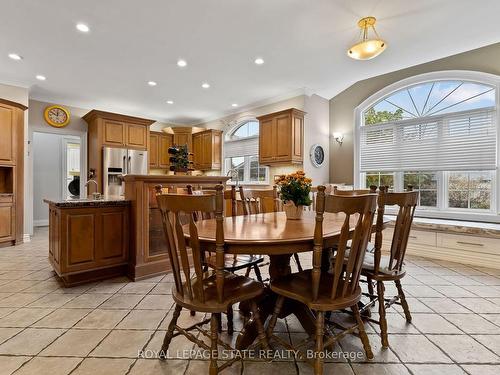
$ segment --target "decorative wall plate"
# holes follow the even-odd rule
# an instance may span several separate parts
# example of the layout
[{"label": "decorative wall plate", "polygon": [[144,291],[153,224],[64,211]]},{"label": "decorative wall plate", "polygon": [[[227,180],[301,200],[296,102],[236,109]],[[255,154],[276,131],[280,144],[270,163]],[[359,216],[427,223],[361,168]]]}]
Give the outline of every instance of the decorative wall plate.
[{"label": "decorative wall plate", "polygon": [[323,148],[322,146],[318,144],[314,144],[311,148],[310,153],[310,159],[313,165],[318,168],[321,167],[324,162],[325,157],[325,153]]}]

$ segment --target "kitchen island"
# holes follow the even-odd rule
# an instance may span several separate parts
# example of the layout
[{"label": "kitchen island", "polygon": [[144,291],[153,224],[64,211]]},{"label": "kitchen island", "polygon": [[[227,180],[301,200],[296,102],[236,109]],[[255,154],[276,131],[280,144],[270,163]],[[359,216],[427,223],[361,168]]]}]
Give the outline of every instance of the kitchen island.
[{"label": "kitchen island", "polygon": [[185,190],[187,185],[192,185],[196,189],[203,187],[212,187],[217,184],[225,185],[229,177],[221,176],[162,175],[127,175],[123,177],[125,182],[125,199],[131,202],[130,222],[131,226],[130,241],[130,255],[128,275],[132,280],[140,280],[151,276],[165,273],[171,270],[160,213],[157,207],[155,195],[155,187],[160,184],[165,192],[177,193],[178,189]]},{"label": "kitchen island", "polygon": [[49,260],[54,269],[65,285],[70,286],[120,275],[126,274],[129,258],[129,242],[130,202],[121,197],[109,197],[101,199],[72,199],[56,201],[46,199],[43,201],[49,205]]}]

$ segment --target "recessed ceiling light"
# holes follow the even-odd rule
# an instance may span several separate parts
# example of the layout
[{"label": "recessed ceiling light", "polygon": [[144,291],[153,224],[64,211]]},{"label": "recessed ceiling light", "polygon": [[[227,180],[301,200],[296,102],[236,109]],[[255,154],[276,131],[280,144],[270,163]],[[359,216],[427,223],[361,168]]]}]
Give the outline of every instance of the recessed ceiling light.
[{"label": "recessed ceiling light", "polygon": [[254,64],[260,65],[264,64],[264,59],[260,58],[256,58],[254,62],[256,63]]},{"label": "recessed ceiling light", "polygon": [[210,84],[205,82],[203,83],[202,83],[201,87],[205,89],[206,89],[210,88]]},{"label": "recessed ceiling light", "polygon": [[230,105],[233,107],[238,107],[238,104],[234,103]]},{"label": "recessed ceiling light", "polygon": [[173,104],[174,102],[172,100],[168,100],[167,103],[168,104]]},{"label": "recessed ceiling light", "polygon": [[181,59],[180,58],[177,62],[177,65],[180,67],[185,67],[187,66],[187,62],[185,60]]},{"label": "recessed ceiling light", "polygon": [[77,23],[76,25],[76,29],[81,32],[86,33],[90,31],[90,29],[87,24],[81,23]]},{"label": "recessed ceiling light", "polygon": [[14,60],[18,61],[24,59],[18,54],[14,53],[10,53],[9,52],[8,57]]},{"label": "recessed ceiling light", "polygon": [[46,79],[46,77],[42,75],[36,75],[36,79],[41,81],[45,81]]},{"label": "recessed ceiling light", "polygon": [[154,81],[148,81],[148,85],[151,86],[155,86],[158,84]]}]

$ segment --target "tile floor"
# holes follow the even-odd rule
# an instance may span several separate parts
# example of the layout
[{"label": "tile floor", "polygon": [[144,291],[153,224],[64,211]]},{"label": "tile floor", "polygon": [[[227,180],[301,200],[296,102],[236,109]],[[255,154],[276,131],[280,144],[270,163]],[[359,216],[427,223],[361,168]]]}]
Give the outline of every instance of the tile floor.
[{"label": "tile floor", "polygon": [[[162,362],[154,358],[154,351],[158,350],[172,312],[171,277],[166,275],[134,283],[122,278],[65,289],[60,283],[47,262],[47,230],[38,229],[32,242],[17,247],[0,249],[0,375],[12,374],[93,374],[207,374],[208,364],[190,342],[180,336],[173,340],[169,353],[170,360]],[[403,280],[414,319],[412,324],[406,324],[400,308],[393,308],[388,314],[391,349],[381,350],[377,326],[368,325],[367,329],[375,356],[374,361],[366,362],[359,339],[352,336],[342,339],[334,350],[336,355],[325,364],[325,374],[331,374],[456,375],[460,374],[487,375],[500,374],[500,270],[479,268],[432,260],[409,258],[408,263],[408,276]],[[311,369],[301,362],[292,358],[281,358],[269,363],[253,360],[237,363],[222,373],[228,374],[312,374]],[[305,337],[297,321],[290,318],[279,323],[277,328],[282,338],[295,343]],[[183,311],[179,323],[187,325],[202,317],[200,313],[195,318]],[[235,312],[235,328],[241,330],[242,322]],[[335,319],[346,322],[350,317],[336,314]],[[303,265],[307,265],[309,259],[303,259]],[[224,340],[232,340],[226,333]]]}]

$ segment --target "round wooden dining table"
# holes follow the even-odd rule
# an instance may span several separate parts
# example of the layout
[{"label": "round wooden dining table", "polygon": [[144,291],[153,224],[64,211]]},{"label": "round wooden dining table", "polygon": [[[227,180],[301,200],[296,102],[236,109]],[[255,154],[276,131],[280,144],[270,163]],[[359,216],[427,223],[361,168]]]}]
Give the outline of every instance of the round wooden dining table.
[{"label": "round wooden dining table", "polygon": [[[239,216],[225,217],[223,222],[225,250],[226,254],[255,254],[266,255],[270,256],[269,274],[271,279],[291,273],[290,257],[295,253],[312,251],[315,223],[315,211],[304,211],[301,219],[295,220],[288,220],[284,212],[274,212]],[[286,300],[280,316],[282,318],[291,314],[295,315],[307,333],[313,334],[315,329],[315,318],[311,311],[303,304],[290,300]],[[342,226],[345,220],[345,215],[341,213],[337,214],[325,213],[323,224],[324,249],[333,247],[338,241]],[[215,219],[198,220],[197,227],[201,248],[207,251],[215,252]],[[245,349],[252,343],[257,336],[257,330],[251,318],[245,325],[237,338],[236,345],[237,349]],[[259,302],[260,316],[263,322],[273,312],[276,296],[268,289]],[[350,227],[354,228],[357,219],[356,215],[352,215],[350,221]],[[184,226],[185,239],[189,240],[188,226]],[[245,310],[244,306],[240,306],[240,310]]]}]

